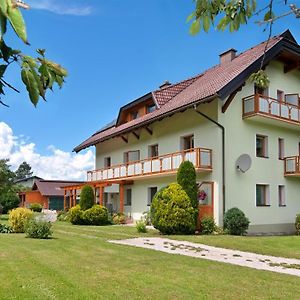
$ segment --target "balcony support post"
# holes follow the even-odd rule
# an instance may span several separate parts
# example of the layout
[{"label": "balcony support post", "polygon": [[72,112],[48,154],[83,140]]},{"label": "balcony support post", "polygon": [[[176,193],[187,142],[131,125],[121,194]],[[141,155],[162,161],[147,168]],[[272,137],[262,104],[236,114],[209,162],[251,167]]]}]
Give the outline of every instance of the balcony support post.
[{"label": "balcony support post", "polygon": [[119,188],[120,204],[120,213],[124,213],[124,184],[122,183],[120,183]]},{"label": "balcony support post", "polygon": [[73,207],[72,206],[72,190],[70,190],[69,193],[69,208]]},{"label": "balcony support post", "polygon": [[64,193],[64,209],[65,211],[67,207],[66,194],[67,192],[65,188]]},{"label": "balcony support post", "polygon": [[103,206],[103,198],[104,194],[103,196],[104,192],[104,188],[105,187],[101,186],[99,188],[99,205],[102,206]]},{"label": "balcony support post", "polygon": [[75,187],[74,191],[73,200],[73,206],[76,206],[77,202],[76,204],[77,200],[76,202],[76,195],[77,197],[76,193],[77,191]]}]

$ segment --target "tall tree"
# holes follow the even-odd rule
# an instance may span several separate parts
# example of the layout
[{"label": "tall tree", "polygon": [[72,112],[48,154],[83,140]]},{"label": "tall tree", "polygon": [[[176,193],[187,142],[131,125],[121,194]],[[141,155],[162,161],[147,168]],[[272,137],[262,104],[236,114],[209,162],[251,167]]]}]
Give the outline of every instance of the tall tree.
[{"label": "tall tree", "polygon": [[3,159],[1,160],[0,161],[0,205],[2,206],[3,212],[3,213],[7,213],[9,210],[14,208],[18,206],[20,201],[18,195],[17,196],[18,188],[18,187],[14,185],[15,175],[15,173],[10,170],[10,167],[8,163],[9,162],[7,159]]},{"label": "tall tree", "polygon": [[17,0],[0,0],[0,103],[6,106],[8,106],[2,99],[5,94],[5,88],[9,88],[19,93],[18,90],[5,80],[5,74],[10,65],[14,64],[20,67],[21,79],[27,90],[31,101],[34,106],[36,106],[40,98],[46,100],[46,91],[53,88],[55,83],[61,88],[67,75],[67,71],[58,64],[49,60],[45,56],[45,49],[37,49],[37,57],[32,57],[21,52],[20,50],[14,49],[6,44],[4,39],[6,36],[8,23],[12,27],[17,37],[22,40],[25,44],[29,45],[25,23],[19,7],[28,8],[28,7],[24,2]]},{"label": "tall tree", "polygon": [[21,163],[15,173],[16,177],[16,179],[24,179],[33,175],[33,172],[31,170],[31,166],[25,161]]}]

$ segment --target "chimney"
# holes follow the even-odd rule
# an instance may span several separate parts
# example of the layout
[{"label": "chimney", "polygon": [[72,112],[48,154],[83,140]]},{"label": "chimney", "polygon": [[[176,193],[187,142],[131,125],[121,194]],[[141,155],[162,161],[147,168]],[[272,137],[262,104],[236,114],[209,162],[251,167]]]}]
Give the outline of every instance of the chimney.
[{"label": "chimney", "polygon": [[166,81],[158,87],[161,89],[164,88],[171,85],[171,84],[168,80]]},{"label": "chimney", "polygon": [[219,55],[220,57],[220,64],[222,65],[226,63],[231,62],[236,56],[236,54],[237,50],[236,50],[232,48],[224,52]]}]

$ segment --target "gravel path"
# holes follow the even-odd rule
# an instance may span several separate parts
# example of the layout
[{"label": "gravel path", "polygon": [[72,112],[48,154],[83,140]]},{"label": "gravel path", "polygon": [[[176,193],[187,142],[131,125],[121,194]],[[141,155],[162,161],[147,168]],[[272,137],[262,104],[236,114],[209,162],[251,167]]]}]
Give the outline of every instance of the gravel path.
[{"label": "gravel path", "polygon": [[173,254],[176,254],[199,258],[248,267],[261,270],[265,270],[298,276],[300,277],[300,259],[291,259],[287,258],[263,255],[235,250],[209,246],[202,244],[194,243],[186,241],[180,241],[163,238],[152,238],[137,238],[121,240],[109,240],[110,243],[133,246],[155,250]]}]

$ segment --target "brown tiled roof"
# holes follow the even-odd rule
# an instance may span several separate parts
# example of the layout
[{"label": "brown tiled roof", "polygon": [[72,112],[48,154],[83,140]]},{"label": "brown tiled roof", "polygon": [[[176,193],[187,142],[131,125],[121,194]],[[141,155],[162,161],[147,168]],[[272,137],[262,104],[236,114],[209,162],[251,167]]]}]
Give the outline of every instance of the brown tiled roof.
[{"label": "brown tiled roof", "polygon": [[81,181],[72,181],[54,180],[36,180],[33,185],[33,190],[39,190],[42,196],[63,196],[64,194],[64,190],[60,187],[65,186],[74,185],[84,183]]},{"label": "brown tiled roof", "polygon": [[152,93],[160,107],[156,110],[132,121],[108,129],[94,134],[81,144],[74,148],[74,151],[78,152],[83,149],[113,137],[127,132],[133,129],[149,124],[154,121],[162,118],[181,109],[187,108],[192,105],[204,102],[213,97],[220,97],[222,100],[239,87],[241,83],[239,82],[235,83],[240,76],[244,80],[248,79],[249,75],[259,69],[261,60],[267,45],[266,55],[270,52],[270,57],[276,45],[285,39],[286,34],[290,35],[289,31],[277,36],[271,38],[268,43],[264,42],[240,54],[230,62],[217,65],[194,77],[166,87],[161,90],[157,90]]}]

